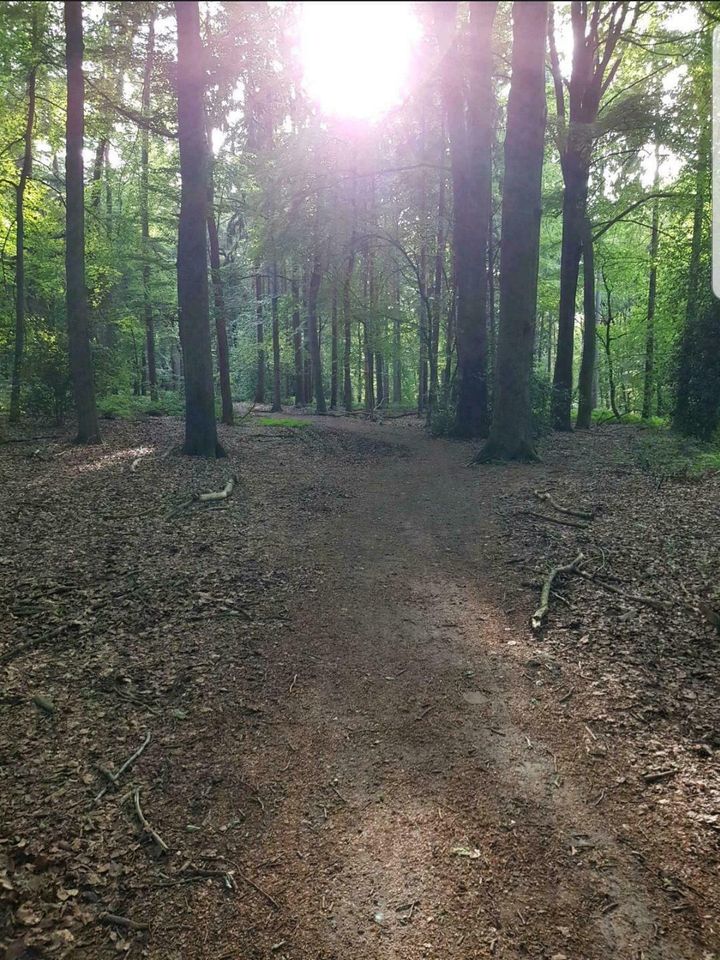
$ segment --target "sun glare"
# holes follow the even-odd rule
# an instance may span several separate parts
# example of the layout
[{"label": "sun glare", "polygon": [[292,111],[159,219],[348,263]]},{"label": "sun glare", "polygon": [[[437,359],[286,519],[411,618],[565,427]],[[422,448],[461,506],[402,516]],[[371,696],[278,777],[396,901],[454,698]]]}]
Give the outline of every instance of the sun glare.
[{"label": "sun glare", "polygon": [[313,0],[303,4],[300,29],[300,49],[303,71],[303,80],[306,91],[325,114],[352,119],[375,120],[402,101],[409,91],[413,49],[420,35],[419,25],[413,14],[410,2],[327,2]]}]

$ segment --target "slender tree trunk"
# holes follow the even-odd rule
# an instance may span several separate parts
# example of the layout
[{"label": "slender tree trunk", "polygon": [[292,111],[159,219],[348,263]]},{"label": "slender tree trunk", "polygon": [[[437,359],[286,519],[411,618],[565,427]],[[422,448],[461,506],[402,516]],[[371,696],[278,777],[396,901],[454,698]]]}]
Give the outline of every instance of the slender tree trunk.
[{"label": "slender tree trunk", "polygon": [[699,286],[703,233],[703,221],[710,163],[710,126],[707,120],[701,124],[698,140],[694,212],[688,276],[688,287],[684,326],[681,337],[678,368],[677,392],[673,420],[675,428],[686,432],[691,425],[692,379],[692,365],[695,348],[695,331],[699,309]]},{"label": "slender tree trunk", "polygon": [[179,316],[185,378],[185,435],[184,452],[189,455],[210,457],[221,456],[224,452],[217,439],[214,399],[207,260],[208,153],[204,105],[205,82],[204,55],[201,42],[199,10],[197,0],[176,0],[175,5],[178,41],[177,84],[178,108],[178,128],[181,176],[181,196],[177,264]]},{"label": "slender tree trunk", "polygon": [[[437,404],[439,335],[442,312],[442,284],[445,256],[445,176],[441,173],[439,188],[438,215],[433,292],[433,313],[431,334],[429,346],[429,377],[428,398],[429,411],[431,415]],[[442,137],[443,145],[442,154],[444,159],[445,152],[444,131]]]},{"label": "slender tree trunk", "polygon": [[256,311],[257,366],[256,373],[256,382],[254,399],[256,403],[265,403],[265,375],[266,359],[264,346],[263,299],[263,286],[260,268],[256,266],[255,281]]},{"label": "slender tree trunk", "polygon": [[320,344],[318,335],[317,310],[320,287],[322,276],[322,265],[320,256],[317,252],[314,258],[312,271],[309,284],[308,299],[308,336],[310,343],[310,348],[313,372],[315,398],[316,402],[316,411],[318,415],[324,415],[327,411],[324,394]]},{"label": "slender tree trunk", "polygon": [[481,459],[534,459],[536,455],[533,446],[530,391],[534,350],[541,211],[541,189],[546,108],[544,63],[547,14],[547,2],[513,3],[512,77],[508,103],[501,238],[500,287],[500,319],[496,371],[494,416],[489,441],[481,453]]},{"label": "slender tree trunk", "polygon": [[418,374],[418,387],[417,410],[419,416],[426,412],[428,400],[428,345],[430,338],[430,326],[432,319],[427,307],[428,302],[427,289],[427,249],[423,241],[420,253],[419,301],[418,306],[419,315],[418,332],[419,353]]},{"label": "slender tree trunk", "polygon": [[234,421],[229,355],[229,350],[223,280],[222,280],[218,231],[213,208],[214,193],[211,173],[207,222],[211,275],[213,291],[214,311],[222,411],[221,415],[223,424],[232,425]]},{"label": "slender tree trunk", "polygon": [[553,382],[553,425],[557,431],[571,431],[571,415],[573,384],[573,364],[576,299],[587,198],[587,188],[589,169],[572,156],[567,162],[571,171],[566,174],[562,213],[563,221],[561,256],[560,298],[556,353]]},{"label": "slender tree trunk", "polygon": [[[143,263],[142,270],[143,300],[143,311],[145,330],[147,369],[147,380],[152,400],[157,400],[157,377],[155,347],[154,321],[150,289],[151,276],[149,234],[149,131],[146,125],[140,128],[141,147],[140,178],[139,188],[142,252]],[[151,82],[154,63],[155,37],[154,13],[151,17],[149,24],[141,104],[143,117],[147,118],[150,113]]]},{"label": "slender tree trunk", "polygon": [[278,412],[282,411],[281,394],[281,377],[279,321],[277,265],[274,261],[273,266],[272,294],[271,301],[272,329],[273,364],[273,395],[272,412]]},{"label": "slender tree trunk", "polygon": [[343,315],[344,337],[343,370],[343,405],[346,412],[351,412],[353,404],[352,397],[351,365],[352,347],[352,305],[351,300],[353,275],[355,263],[355,236],[354,231],[351,240],[351,246],[346,268],[343,286]]},{"label": "slender tree trunk", "polygon": [[395,306],[393,318],[393,377],[392,400],[393,404],[400,405],[402,400],[401,357],[401,307],[400,284],[399,276],[397,276],[395,282],[395,289],[394,294]]},{"label": "slender tree trunk", "polygon": [[66,151],[66,297],[69,352],[78,425],[77,442],[88,444],[100,443],[100,434],[97,415],[89,325],[89,316],[85,274],[84,188],[83,175],[84,113],[83,41],[82,2],[64,2],[64,12],[66,39],[67,90]]},{"label": "slender tree trunk", "polygon": [[291,292],[293,301],[292,316],[293,345],[294,359],[294,393],[296,406],[303,406],[306,402],[304,385],[303,350],[300,305],[300,295],[299,284],[296,274],[294,267],[291,282]]},{"label": "slender tree trunk", "polygon": [[333,291],[331,313],[331,386],[330,407],[331,411],[337,409],[338,395],[338,376],[339,372],[338,365],[338,307],[337,286],[334,282]]},{"label": "slender tree trunk", "polygon": [[[646,328],[645,357],[642,415],[643,419],[648,419],[652,414],[652,405],[654,397],[654,388],[655,372],[654,368],[655,340],[655,321],[657,278],[657,270],[659,239],[659,201],[657,197],[653,204],[650,249],[650,266]],[[655,161],[656,165],[653,188],[657,193],[659,185],[659,150],[656,143],[655,152]]]},{"label": "slender tree trunk", "polygon": [[363,346],[365,390],[365,411],[371,414],[375,406],[374,383],[374,368],[372,342],[373,338],[373,318],[374,296],[375,292],[373,254],[369,242],[366,242],[365,251],[365,270],[364,283],[365,305],[365,316],[363,326]]},{"label": "slender tree trunk", "polygon": [[[33,147],[33,132],[35,116],[37,65],[34,61],[28,73],[27,86],[28,103],[24,135],[24,149],[19,181],[16,190],[16,295],[15,334],[9,419],[14,424],[20,419],[20,393],[25,345],[25,309],[26,301],[25,278],[25,256],[24,204],[27,181],[32,177]],[[32,17],[32,36],[31,40],[33,61],[37,42],[38,23],[37,8],[34,7]]]},{"label": "slender tree trunk", "polygon": [[592,413],[594,406],[594,391],[596,360],[597,326],[594,257],[592,229],[590,220],[586,216],[583,240],[583,266],[584,320],[582,356],[578,384],[578,409],[576,423],[577,429],[589,429],[591,425]]}]

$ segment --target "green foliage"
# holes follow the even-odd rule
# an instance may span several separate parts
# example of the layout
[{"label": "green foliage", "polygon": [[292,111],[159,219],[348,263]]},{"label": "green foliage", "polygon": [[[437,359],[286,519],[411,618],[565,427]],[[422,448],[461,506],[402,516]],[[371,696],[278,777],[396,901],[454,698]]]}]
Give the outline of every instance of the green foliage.
[{"label": "green foliage", "polygon": [[155,416],[182,416],[184,411],[184,402],[182,396],[172,391],[160,391],[157,400],[152,400],[149,396],[121,394],[105,396],[98,401],[98,409],[100,416],[106,419],[136,419],[140,417]]},{"label": "green foliage", "polygon": [[533,372],[530,386],[531,392],[531,403],[532,429],[534,437],[539,437],[551,432],[551,413],[552,383],[548,375],[536,369]]},{"label": "green foliage", "polygon": [[269,427],[279,427],[295,429],[302,429],[310,426],[309,422],[296,419],[286,418],[265,417],[258,420],[258,425]]},{"label": "green foliage", "polygon": [[67,357],[67,347],[64,336],[58,336],[52,333],[40,331],[35,333],[27,347],[25,358],[25,380],[21,398],[23,408],[28,415],[39,420],[50,420],[58,425],[62,423],[68,411],[71,394],[71,382]]}]

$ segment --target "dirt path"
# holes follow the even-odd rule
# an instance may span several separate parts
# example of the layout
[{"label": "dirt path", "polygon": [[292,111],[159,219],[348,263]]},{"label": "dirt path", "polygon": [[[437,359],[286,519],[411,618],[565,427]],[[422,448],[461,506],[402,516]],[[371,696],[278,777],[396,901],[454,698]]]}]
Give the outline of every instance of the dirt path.
[{"label": "dirt path", "polygon": [[[37,496],[45,512],[34,529],[18,507],[16,539],[16,595],[47,595],[47,580],[37,588],[34,543],[59,526],[66,538],[43,552],[43,570],[102,613],[94,627],[81,618],[73,652],[44,646],[31,660],[13,660],[1,706],[7,719],[0,754],[13,774],[0,866],[16,927],[8,956],[20,960],[46,956],[35,948],[61,920],[68,925],[50,955],[91,960],[126,954],[157,960],[465,960],[490,957],[583,960],[712,960],[717,945],[715,908],[703,897],[690,907],[667,882],[671,852],[643,833],[624,770],[589,727],[583,703],[568,696],[542,643],[529,636],[526,619],[538,592],[524,585],[497,509],[507,496],[557,476],[565,465],[466,470],[467,445],[430,440],[417,427],[327,419],[306,444],[297,436],[251,438],[228,432],[224,441],[242,477],[234,500],[212,514],[182,513],[170,521],[155,504],[160,491],[218,486],[228,467],[151,457],[172,441],[178,426],[149,425],[145,439],[118,434],[101,452],[72,451],[34,463],[18,458],[5,469],[11,500]],[[130,755],[147,728],[155,738],[126,783],[142,785],[147,815],[171,848],[158,857],[118,793],[93,806],[98,764]],[[27,697],[40,688],[59,706],[53,717],[27,719]],[[97,926],[101,909],[149,923],[149,932]],[[103,519],[81,508],[105,497],[114,512]],[[137,502],[151,506],[128,524]],[[76,616],[62,592],[63,617]]]},{"label": "dirt path", "polygon": [[[666,910],[656,879],[643,870],[631,845],[623,844],[597,805],[598,789],[577,780],[561,755],[568,741],[553,742],[532,704],[532,661],[525,667],[513,595],[493,504],[515,482],[525,481],[523,468],[479,474],[464,469],[466,446],[430,441],[417,432],[363,424],[355,429],[400,445],[404,452],[333,481],[352,490],[341,512],[298,539],[315,543],[316,587],[296,608],[292,628],[275,652],[292,682],[278,707],[279,737],[290,747],[284,801],[263,842],[268,860],[279,859],[274,889],[291,908],[299,926],[287,940],[287,957],[450,958],[485,957],[687,958],[703,956],[680,932],[664,933]],[[282,758],[258,754],[251,767],[255,782],[271,780]]]}]

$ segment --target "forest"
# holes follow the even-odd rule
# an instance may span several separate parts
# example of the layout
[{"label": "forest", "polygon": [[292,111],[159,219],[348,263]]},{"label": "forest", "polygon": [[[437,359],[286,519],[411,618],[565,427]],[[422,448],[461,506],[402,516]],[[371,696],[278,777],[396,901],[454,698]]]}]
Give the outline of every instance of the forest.
[{"label": "forest", "polygon": [[9,960],[130,956],[164,960],[489,958],[711,960],[720,956],[720,682],[716,668],[720,633],[720,302],[713,292],[713,45],[720,3],[665,0],[238,2],[219,0],[7,0],[0,9],[0,817],[0,949]]}]

